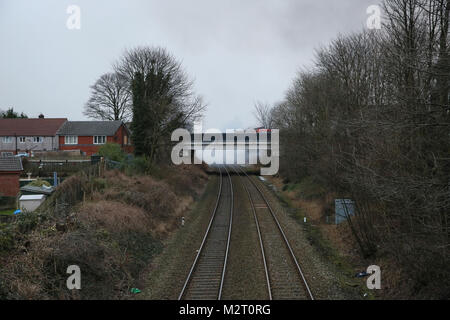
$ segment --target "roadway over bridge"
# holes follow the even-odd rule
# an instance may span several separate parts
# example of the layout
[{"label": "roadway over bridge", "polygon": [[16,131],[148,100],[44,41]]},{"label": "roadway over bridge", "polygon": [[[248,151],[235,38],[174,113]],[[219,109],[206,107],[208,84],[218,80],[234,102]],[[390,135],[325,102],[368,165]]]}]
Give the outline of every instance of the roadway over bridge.
[{"label": "roadway over bridge", "polygon": [[[260,160],[279,156],[279,140],[278,131],[272,133],[268,132],[258,133],[251,130],[249,131],[238,131],[223,133],[219,132],[213,133],[197,133],[179,132],[180,136],[175,135],[173,138],[177,143],[175,152],[179,152],[185,156],[192,159],[201,159],[210,164],[214,163],[221,164],[257,164]],[[184,149],[184,153],[180,152]]]},{"label": "roadway over bridge", "polygon": [[271,149],[273,145],[279,146],[278,135],[272,143],[272,136],[271,132],[263,133],[233,132],[228,133],[195,133],[190,135],[190,142],[185,140],[185,149],[197,150],[200,148],[204,148],[213,144],[216,149],[219,149],[221,145],[224,150],[231,150],[235,149],[242,150],[248,149],[251,150],[264,150]]}]

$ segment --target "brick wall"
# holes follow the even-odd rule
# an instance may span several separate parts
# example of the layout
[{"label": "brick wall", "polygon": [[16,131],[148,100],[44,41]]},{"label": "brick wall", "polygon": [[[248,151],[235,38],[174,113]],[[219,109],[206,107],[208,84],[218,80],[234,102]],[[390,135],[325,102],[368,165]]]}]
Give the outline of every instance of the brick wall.
[{"label": "brick wall", "polygon": [[[94,145],[94,136],[78,136],[78,145],[64,145],[65,140],[65,136],[59,136],[59,144],[60,150],[80,150],[86,154],[86,155],[90,156],[98,152],[101,145]],[[124,145],[125,141],[125,136],[127,135],[127,131],[125,129],[122,125],[118,130],[114,136],[107,136],[107,143],[116,143],[122,146],[123,150],[128,153],[132,153],[133,149],[132,145]],[[131,137],[127,137],[128,142],[130,138]]]},{"label": "brick wall", "polygon": [[19,180],[20,174],[15,172],[13,173],[0,172],[0,194],[4,196],[12,197],[16,197],[20,190],[19,185]]},{"label": "brick wall", "polygon": [[[65,140],[64,136],[60,136],[59,139],[60,150],[80,150],[86,154],[86,155],[90,156],[98,152],[98,151],[101,146],[102,145],[94,145],[93,136],[78,136],[78,144],[76,145],[66,145],[64,144]],[[111,137],[107,137],[107,141],[110,142],[110,138],[113,138]]]}]

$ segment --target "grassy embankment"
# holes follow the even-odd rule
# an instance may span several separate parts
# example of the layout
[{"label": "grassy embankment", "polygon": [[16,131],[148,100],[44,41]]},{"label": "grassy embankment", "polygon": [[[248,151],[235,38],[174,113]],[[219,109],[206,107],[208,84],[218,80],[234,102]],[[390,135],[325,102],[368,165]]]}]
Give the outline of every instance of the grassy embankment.
[{"label": "grassy embankment", "polygon": [[[333,267],[337,270],[338,279],[337,280],[341,287],[357,288],[362,294],[367,293],[367,298],[374,298],[373,294],[366,289],[365,278],[361,279],[355,278],[355,274],[366,269],[371,263],[364,260],[359,253],[357,245],[346,222],[339,225],[334,225],[334,201],[336,195],[327,192],[325,188],[314,182],[312,178],[307,178],[298,183],[284,183],[280,177],[270,177],[266,182],[276,196],[294,219],[301,225],[307,236],[308,240],[325,260],[330,262]],[[304,222],[305,217],[307,222]]]},{"label": "grassy embankment", "polygon": [[[142,288],[145,284],[146,271],[154,256],[162,250],[164,241],[180,227],[181,216],[185,215],[195,200],[199,198],[208,179],[205,173],[199,167],[179,167],[175,168],[159,168],[154,175],[126,175],[118,171],[110,171],[100,178],[89,179],[86,175],[78,174],[67,179],[36,213],[20,214],[13,223],[0,225],[0,299],[125,299],[133,297],[129,290],[134,287]],[[81,270],[82,290],[69,291],[66,287],[67,268],[71,265],[78,265]]]},{"label": "grassy embankment", "polygon": [[160,299],[176,300],[178,297],[203,239],[204,235],[211,218],[211,213],[215,205],[219,186],[218,184],[219,180],[217,176],[212,175],[203,195],[194,205],[193,209],[186,212],[185,219],[185,225],[166,239],[163,243],[164,249],[153,260],[148,269],[148,275],[145,284],[146,289],[137,298],[141,299],[162,300]]}]

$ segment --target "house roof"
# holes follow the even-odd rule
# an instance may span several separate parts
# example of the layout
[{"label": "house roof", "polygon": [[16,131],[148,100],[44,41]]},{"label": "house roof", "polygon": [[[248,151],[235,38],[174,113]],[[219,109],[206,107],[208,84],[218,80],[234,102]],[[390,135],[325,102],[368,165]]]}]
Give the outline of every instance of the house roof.
[{"label": "house roof", "polygon": [[84,136],[94,136],[99,135],[110,136],[114,136],[123,123],[122,121],[68,121],[58,130],[57,134],[63,136],[67,135]]},{"label": "house roof", "polygon": [[0,136],[55,136],[58,129],[68,120],[65,118],[49,118],[47,119],[0,119]]},{"label": "house roof", "polygon": [[49,187],[47,188],[43,187],[39,187],[31,186],[27,185],[20,188],[21,191],[30,193],[35,194],[51,195],[55,190],[53,187]]},{"label": "house roof", "polygon": [[38,200],[42,200],[47,196],[43,194],[39,194],[41,195],[23,195],[18,199],[21,201]]},{"label": "house roof", "polygon": [[20,157],[0,157],[0,172],[13,172],[22,171],[23,169],[22,162]]}]

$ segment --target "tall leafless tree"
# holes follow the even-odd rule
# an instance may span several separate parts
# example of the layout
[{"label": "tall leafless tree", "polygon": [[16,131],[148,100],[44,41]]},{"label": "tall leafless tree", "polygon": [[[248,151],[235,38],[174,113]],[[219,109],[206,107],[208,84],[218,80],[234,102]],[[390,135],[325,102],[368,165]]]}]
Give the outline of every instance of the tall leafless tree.
[{"label": "tall leafless tree", "polygon": [[268,104],[259,101],[255,103],[254,110],[254,115],[257,121],[259,126],[263,127],[266,129],[272,129],[273,123],[272,111],[272,107]]},{"label": "tall leafless tree", "polygon": [[131,120],[132,115],[131,104],[132,100],[129,88],[129,83],[122,77],[121,77],[116,73],[107,73],[102,75],[91,88],[91,96],[85,106],[85,109],[83,114],[90,118],[102,120],[122,120],[126,122]]},{"label": "tall leafless tree", "polygon": [[315,68],[298,74],[281,105],[268,112],[265,107],[263,115],[270,114],[274,122],[281,130],[281,174],[293,182],[307,178],[321,184],[342,197],[352,197],[356,203],[356,215],[349,220],[349,225],[364,255],[371,256],[381,252],[403,268],[413,283],[415,296],[445,298],[450,294],[450,273],[447,266],[450,261],[449,238],[450,202],[448,197],[450,176],[450,116],[449,95],[450,73],[450,51],[449,22],[450,0],[383,0],[385,18],[382,30],[365,31],[336,38],[328,47],[318,50]]}]

